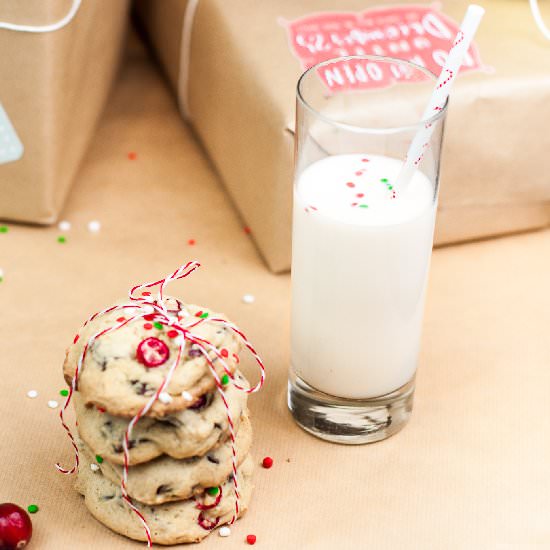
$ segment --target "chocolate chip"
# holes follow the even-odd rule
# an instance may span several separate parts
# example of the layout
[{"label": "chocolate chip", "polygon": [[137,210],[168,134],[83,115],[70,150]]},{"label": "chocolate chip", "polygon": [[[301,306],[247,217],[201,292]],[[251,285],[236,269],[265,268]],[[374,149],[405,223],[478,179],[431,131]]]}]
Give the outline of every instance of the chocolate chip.
[{"label": "chocolate chip", "polygon": [[112,500],[116,496],[113,494],[111,495],[105,495],[101,497],[101,500],[104,501]]},{"label": "chocolate chip", "polygon": [[195,347],[191,347],[188,353],[189,357],[198,357],[202,355],[202,353],[199,349]]},{"label": "chocolate chip", "polygon": [[212,463],[217,464],[219,464],[219,459],[218,459],[211,455],[207,455],[207,460]]},{"label": "chocolate chip", "polygon": [[135,393],[139,395],[145,395],[149,396],[153,394],[155,390],[155,388],[154,388],[148,384],[136,379],[137,380],[131,380],[130,382],[134,388]]},{"label": "chocolate chip", "polygon": [[199,410],[206,406],[207,402],[207,397],[206,395],[202,395],[188,408],[194,410]]},{"label": "chocolate chip", "polygon": [[157,423],[164,427],[168,427],[177,428],[181,427],[183,424],[180,420],[174,417],[164,417],[166,418],[157,419],[156,422]]},{"label": "chocolate chip", "polygon": [[163,484],[157,487],[156,494],[159,495],[165,494],[171,492],[172,489],[170,485],[167,485]]},{"label": "chocolate chip", "polygon": [[221,430],[222,428],[221,424],[217,423],[215,423],[214,426],[215,429],[217,429]]}]

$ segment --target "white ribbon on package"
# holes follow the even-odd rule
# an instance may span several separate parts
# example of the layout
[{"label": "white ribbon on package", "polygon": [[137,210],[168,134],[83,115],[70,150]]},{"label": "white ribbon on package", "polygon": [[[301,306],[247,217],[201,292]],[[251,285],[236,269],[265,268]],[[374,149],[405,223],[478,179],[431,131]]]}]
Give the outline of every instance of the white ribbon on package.
[{"label": "white ribbon on package", "polygon": [[538,0],[530,0],[530,5],[533,16],[536,24],[543,36],[549,40],[550,40],[550,31],[543,21],[538,4]]},{"label": "white ribbon on package", "polygon": [[190,118],[189,105],[189,95],[188,93],[189,87],[191,51],[191,41],[193,25],[196,12],[200,0],[188,0],[183,19],[182,31],[180,49],[180,64],[178,80],[178,98],[180,110],[183,117],[187,122]]},{"label": "white ribbon on package", "polygon": [[80,7],[82,0],[73,0],[72,6],[67,14],[63,18],[56,22],[51,24],[38,26],[36,25],[25,25],[6,22],[0,22],[0,29],[5,29],[20,32],[41,33],[54,32],[64,27],[70,23],[78,11]]}]

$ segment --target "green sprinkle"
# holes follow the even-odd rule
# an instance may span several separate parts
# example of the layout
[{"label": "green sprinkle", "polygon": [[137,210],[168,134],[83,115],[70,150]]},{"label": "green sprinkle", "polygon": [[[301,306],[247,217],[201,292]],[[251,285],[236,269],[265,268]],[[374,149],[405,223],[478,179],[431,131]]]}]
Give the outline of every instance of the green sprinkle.
[{"label": "green sprinkle", "polygon": [[201,313],[200,318],[207,318],[209,315],[210,314],[206,312],[202,314]]},{"label": "green sprinkle", "polygon": [[64,236],[59,236],[57,239],[58,242],[61,243],[65,243],[66,241],[66,237]]},{"label": "green sprinkle", "polygon": [[223,385],[227,385],[229,382],[229,376],[226,374],[224,374],[221,379],[221,381]]},{"label": "green sprinkle", "polygon": [[384,183],[387,183],[388,181],[388,179],[386,178],[382,178],[380,181]]},{"label": "green sprinkle", "polygon": [[388,187],[389,190],[392,190],[393,188],[392,184],[391,186],[390,184]]},{"label": "green sprinkle", "polygon": [[69,392],[67,389],[63,389],[59,391],[60,395],[65,397],[68,396]]},{"label": "green sprinkle", "polygon": [[360,204],[359,207],[362,208],[368,208],[368,205],[366,204]]},{"label": "green sprinkle", "polygon": [[96,462],[99,464],[103,463],[104,460],[102,456],[98,455],[96,455],[95,458],[96,458]]},{"label": "green sprinkle", "polygon": [[212,496],[216,496],[219,492],[219,487],[210,487],[206,489],[206,491],[207,493]]},{"label": "green sprinkle", "polygon": [[39,508],[36,504],[30,504],[27,509],[29,513],[33,514],[37,512],[38,512]]},{"label": "green sprinkle", "polygon": [[3,278],[4,277],[0,276],[0,283],[3,282]]},{"label": "green sprinkle", "polygon": [[157,321],[153,323],[153,326],[158,329],[161,330],[163,329],[163,325],[159,322]]},{"label": "green sprinkle", "polygon": [[10,230],[9,229],[7,226],[3,225],[1,226],[0,227],[0,233],[6,233]]}]

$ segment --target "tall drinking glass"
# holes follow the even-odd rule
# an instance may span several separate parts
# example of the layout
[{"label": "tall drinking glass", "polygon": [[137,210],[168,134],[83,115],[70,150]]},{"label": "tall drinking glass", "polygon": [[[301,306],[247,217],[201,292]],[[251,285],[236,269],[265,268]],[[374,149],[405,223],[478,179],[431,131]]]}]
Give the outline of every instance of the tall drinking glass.
[{"label": "tall drinking glass", "polygon": [[[367,55],[333,59],[317,65],[304,72],[297,85],[296,151],[293,227],[291,365],[287,403],[298,425],[320,438],[343,443],[366,443],[383,439],[403,428],[411,413],[437,202],[441,145],[447,105],[427,120],[420,120],[437,78],[428,70],[403,60]],[[416,131],[428,124],[433,132],[406,187],[394,185]]]}]

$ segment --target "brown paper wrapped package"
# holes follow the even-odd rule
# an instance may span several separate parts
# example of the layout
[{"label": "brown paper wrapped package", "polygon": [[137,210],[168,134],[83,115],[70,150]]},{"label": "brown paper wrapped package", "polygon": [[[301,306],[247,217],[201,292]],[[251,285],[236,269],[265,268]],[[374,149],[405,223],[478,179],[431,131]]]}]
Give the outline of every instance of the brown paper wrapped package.
[{"label": "brown paper wrapped package", "polygon": [[[0,29],[0,99],[25,148],[22,159],[0,165],[0,219],[47,224],[55,222],[102,111],[117,67],[124,36],[127,17],[128,0],[93,0],[83,1],[74,19],[65,27],[53,32],[39,34]],[[0,21],[31,25],[43,25],[55,22],[63,18],[71,6],[71,0],[9,0],[0,4]]]},{"label": "brown paper wrapped package", "polygon": [[[131,284],[160,277],[187,259],[197,258],[203,266],[185,281],[174,282],[169,291],[187,300],[216,307],[241,327],[267,364],[267,382],[262,391],[249,397],[254,430],[253,457],[273,456],[272,469],[256,468],[251,509],[231,529],[231,537],[222,539],[215,533],[198,546],[177,546],[182,550],[543,550],[550,548],[550,445],[548,417],[550,294],[544,286],[550,278],[550,230],[437,250],[433,254],[414,408],[410,423],[397,435],[378,444],[350,447],[322,442],[297,428],[285,406],[288,363],[289,277],[271,275],[262,263],[190,131],[178,120],[176,108],[154,67],[142,54],[131,54],[62,215],[74,225],[65,244],[56,243],[57,229],[13,226],[0,239],[2,269],[0,331],[0,500],[40,506],[33,518],[34,534],[28,550],[145,550],[145,545],[115,534],[93,519],[73,487],[73,480],[56,472],[54,462],[70,465],[72,451],[55,410],[46,406],[64,386],[61,370],[65,349],[86,317],[119,297]],[[90,235],[85,226],[92,218],[101,221],[101,232]],[[256,381],[254,364],[242,362],[245,375]],[[254,548],[245,543],[247,533],[258,536]],[[246,292],[256,296],[253,305],[241,302]],[[30,389],[39,391],[36,400],[25,397]],[[136,151],[137,159],[128,161],[127,151]]]},{"label": "brown paper wrapped package", "polygon": [[[393,5],[394,1],[328,0],[283,0],[258,3],[251,0],[199,0],[191,30],[189,77],[186,85],[180,74],[182,28],[187,0],[138,0],[139,12],[174,89],[179,89],[181,103],[187,106],[189,117],[242,216],[252,228],[257,245],[272,270],[283,271],[290,266],[290,243],[293,145],[294,87],[302,68],[291,52],[286,31],[282,24],[315,12],[360,12],[370,7]],[[550,222],[550,134],[546,125],[550,114],[550,87],[546,67],[550,65],[550,47],[535,26],[527,2],[490,0],[481,2],[487,12],[476,38],[482,61],[489,70],[465,73],[458,78],[453,90],[444,146],[436,245],[520,231],[543,226]],[[443,2],[442,12],[460,23],[468,1]],[[550,7],[541,3],[543,14],[550,21]]]}]

